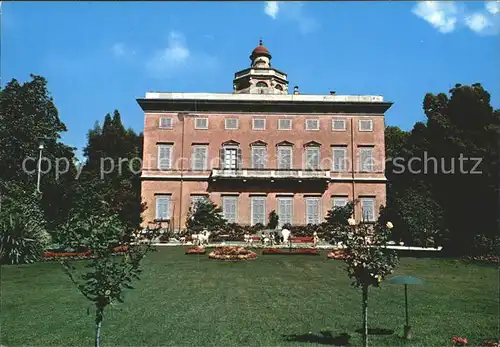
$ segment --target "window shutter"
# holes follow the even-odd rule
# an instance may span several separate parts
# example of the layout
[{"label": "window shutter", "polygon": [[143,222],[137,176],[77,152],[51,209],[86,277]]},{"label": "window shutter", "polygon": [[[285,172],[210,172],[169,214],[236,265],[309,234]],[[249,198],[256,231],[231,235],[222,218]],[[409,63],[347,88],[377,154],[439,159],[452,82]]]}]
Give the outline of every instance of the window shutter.
[{"label": "window shutter", "polygon": [[242,154],[242,152],[240,148],[238,148],[237,151],[237,168],[240,169],[243,167]]},{"label": "window shutter", "polygon": [[167,145],[160,145],[159,147],[158,160],[158,168],[161,169],[170,169],[171,167],[171,146]]},{"label": "window shutter", "polygon": [[347,149],[345,148],[334,148],[333,151],[333,171],[338,172],[343,172],[347,169],[345,167],[346,157],[346,153]]},{"label": "window shutter", "polygon": [[373,171],[373,158],[372,153],[373,155],[373,149],[371,148],[361,148],[360,151],[360,165],[361,171],[365,172],[369,172]]},{"label": "window shutter", "polygon": [[170,200],[170,196],[157,196],[156,201],[156,219],[163,220],[169,219]]},{"label": "window shutter", "polygon": [[224,148],[222,148],[219,150],[219,154],[220,160],[219,167],[220,169],[224,168],[225,156],[225,152]]},{"label": "window shutter", "polygon": [[266,222],[265,199],[264,197],[253,197],[251,198],[252,220],[252,225],[254,225],[258,223],[264,224],[265,226]]}]

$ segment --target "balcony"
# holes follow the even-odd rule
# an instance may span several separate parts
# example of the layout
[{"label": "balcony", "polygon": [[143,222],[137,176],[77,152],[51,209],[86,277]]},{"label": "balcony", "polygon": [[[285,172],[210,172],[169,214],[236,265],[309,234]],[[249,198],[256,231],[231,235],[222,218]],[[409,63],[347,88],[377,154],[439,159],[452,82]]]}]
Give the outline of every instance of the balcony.
[{"label": "balcony", "polygon": [[330,170],[312,170],[290,169],[213,169],[209,178],[215,179],[219,178],[224,179],[277,179],[312,180],[310,179],[316,180],[321,179],[326,180],[330,179]]}]

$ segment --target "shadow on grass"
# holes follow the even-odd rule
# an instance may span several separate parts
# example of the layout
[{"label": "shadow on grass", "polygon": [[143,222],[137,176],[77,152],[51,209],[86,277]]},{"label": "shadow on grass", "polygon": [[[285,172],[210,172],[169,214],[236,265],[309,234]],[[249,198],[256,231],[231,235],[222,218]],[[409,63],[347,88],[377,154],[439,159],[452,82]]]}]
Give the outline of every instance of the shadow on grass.
[{"label": "shadow on grass", "polygon": [[289,341],[308,343],[322,344],[326,345],[343,346],[349,346],[350,335],[346,333],[342,333],[336,336],[335,337],[331,331],[322,331],[318,334],[308,333],[304,334],[300,334],[284,335],[284,340]]},{"label": "shadow on grass", "polygon": [[[368,328],[368,335],[390,335],[394,334],[394,330],[390,329],[378,328]],[[364,333],[363,332],[363,329],[361,328],[360,328],[355,331],[360,334]]]}]

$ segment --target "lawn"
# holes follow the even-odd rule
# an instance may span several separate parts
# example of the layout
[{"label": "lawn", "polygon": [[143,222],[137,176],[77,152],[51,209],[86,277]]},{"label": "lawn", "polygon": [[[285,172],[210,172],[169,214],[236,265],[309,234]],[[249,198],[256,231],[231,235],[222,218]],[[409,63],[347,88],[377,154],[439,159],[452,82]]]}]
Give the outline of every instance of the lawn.
[{"label": "lawn", "polygon": [[[361,345],[361,337],[356,331],[361,325],[361,295],[359,290],[352,288],[343,268],[343,261],[326,259],[326,253],[316,257],[302,256],[259,255],[257,259],[243,263],[228,263],[209,260],[207,255],[184,255],[184,249],[164,247],[146,257],[143,277],[134,290],[127,292],[125,302],[108,310],[105,317],[102,340],[103,346],[308,346],[337,343],[335,337],[342,334],[350,334],[350,345]],[[395,330],[393,335],[370,335],[370,345],[444,346],[451,345],[450,340],[454,335],[467,337],[470,345],[477,345],[485,338],[498,338],[498,272],[495,266],[468,264],[452,260],[402,258],[394,274],[410,274],[425,280],[425,285],[409,287],[410,317],[414,338],[410,343],[400,339],[404,322],[404,287],[385,284],[379,289],[369,289],[369,327]],[[18,345],[55,346],[89,346],[93,344],[93,316],[87,316],[88,302],[74,288],[57,263],[40,263],[31,265],[1,267],[1,317],[0,344],[10,347]]]}]

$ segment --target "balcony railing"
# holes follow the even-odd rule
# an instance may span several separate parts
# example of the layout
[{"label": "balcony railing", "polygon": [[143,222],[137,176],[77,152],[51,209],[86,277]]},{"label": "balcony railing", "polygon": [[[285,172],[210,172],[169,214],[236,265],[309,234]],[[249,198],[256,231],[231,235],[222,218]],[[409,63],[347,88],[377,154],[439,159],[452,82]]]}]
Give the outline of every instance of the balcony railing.
[{"label": "balcony railing", "polygon": [[320,170],[311,170],[289,169],[213,169],[211,176],[215,178],[217,177],[224,178],[276,178],[315,179],[330,179],[330,171]]}]

